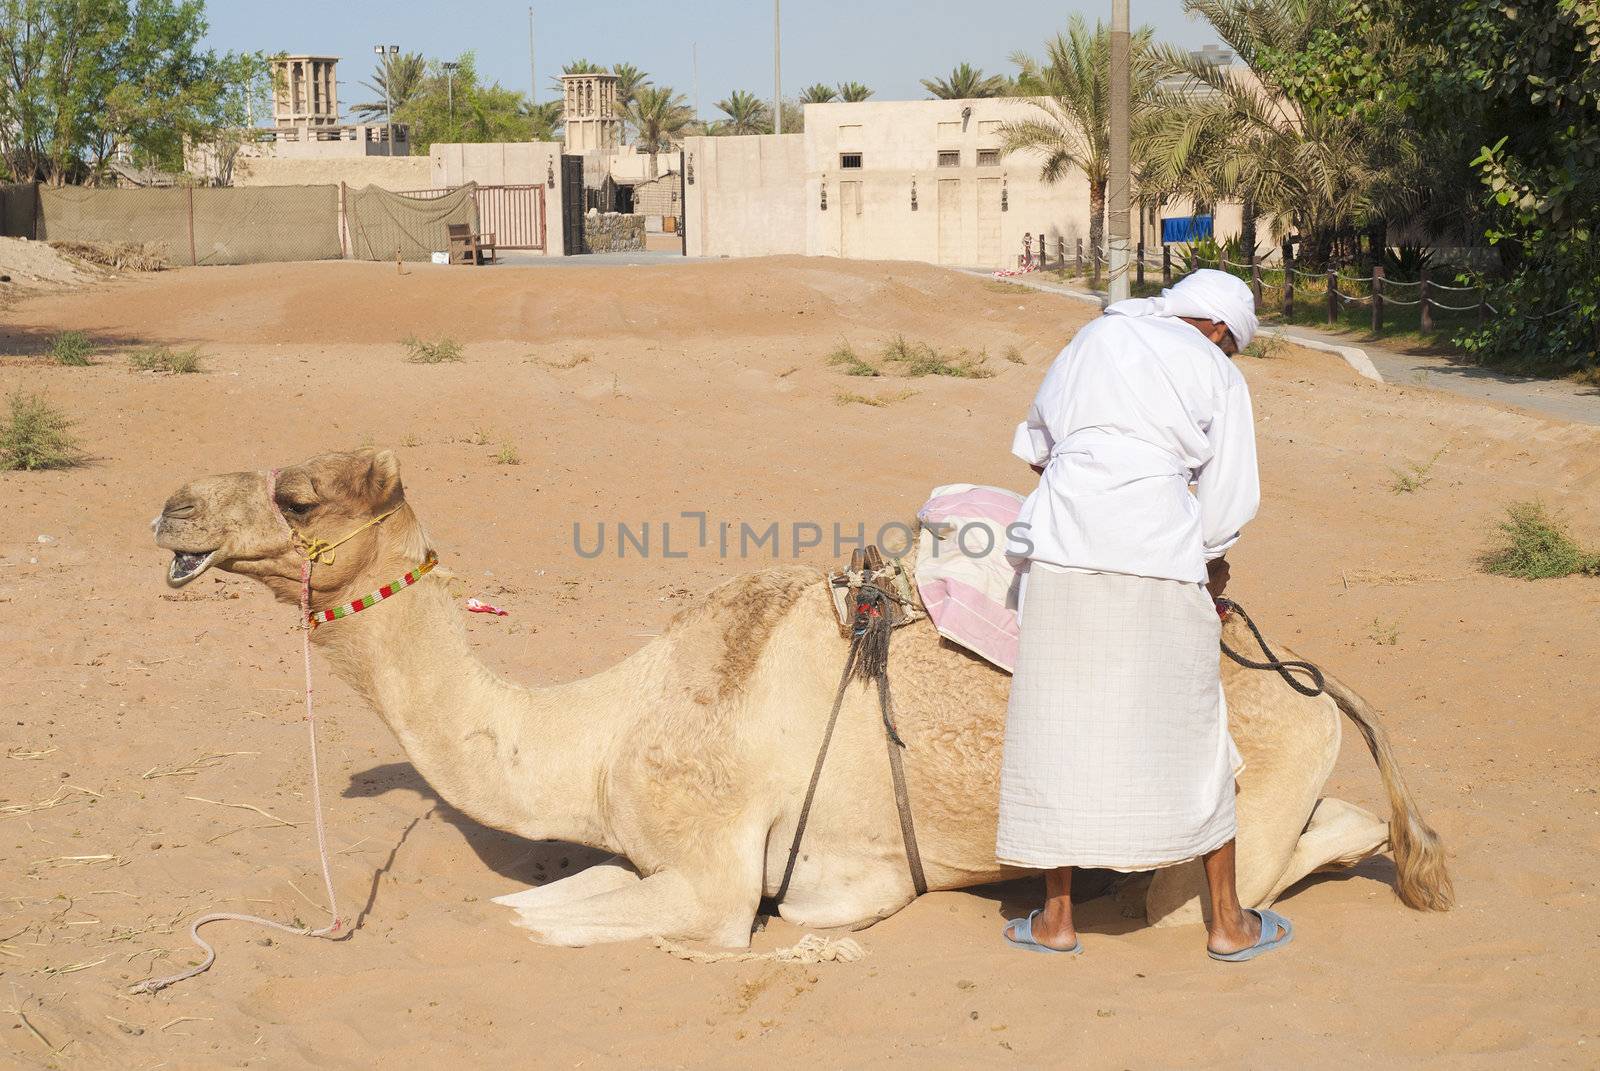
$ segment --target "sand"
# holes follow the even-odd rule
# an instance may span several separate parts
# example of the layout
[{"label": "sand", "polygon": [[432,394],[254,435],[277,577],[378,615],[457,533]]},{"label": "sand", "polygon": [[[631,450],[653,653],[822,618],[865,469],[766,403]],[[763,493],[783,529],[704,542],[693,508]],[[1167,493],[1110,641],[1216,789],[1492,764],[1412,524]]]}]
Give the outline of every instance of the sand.
[{"label": "sand", "polygon": [[[147,525],[167,494],[192,476],[288,463],[319,450],[379,442],[399,450],[410,496],[466,590],[512,611],[467,622],[486,661],[517,680],[540,685],[591,672],[638,648],[692,595],[757,562],[576,555],[573,522],[670,520],[686,509],[738,523],[905,520],[936,483],[973,481],[1027,488],[1030,473],[1006,454],[1010,436],[1050,358],[1092,309],[924,266],[783,259],[635,268],[458,269],[335,263],[179,270],[24,298],[0,325],[0,354],[30,354],[56,330],[86,330],[105,348],[95,367],[62,369],[15,356],[0,361],[0,388],[40,390],[76,416],[92,463],[72,471],[0,475],[0,706],[0,1062],[27,1067],[520,1067],[942,1066],[1237,1067],[1596,1065],[1600,809],[1594,644],[1600,581],[1519,582],[1482,575],[1474,564],[1506,502],[1538,496],[1570,513],[1588,544],[1600,545],[1600,432],[1429,390],[1364,382],[1334,357],[1291,348],[1241,363],[1257,402],[1266,504],[1234,554],[1234,593],[1273,634],[1354,684],[1382,710],[1418,798],[1450,846],[1460,906],[1449,914],[1419,915],[1396,902],[1387,859],[1302,883],[1279,903],[1298,928],[1291,948],[1242,968],[1207,961],[1198,928],[1147,930],[1102,898],[1081,909],[1087,955],[1071,961],[1006,951],[999,926],[1039,895],[1033,883],[931,895],[857,937],[870,955],[854,965],[689,964],[641,943],[568,950],[533,945],[488,898],[573,872],[596,853],[485,830],[437,799],[375,716],[318,664],[323,760],[339,899],[358,924],[350,940],[324,943],[225,923],[209,929],[222,957],[211,973],[151,998],[126,995],[129,984],[192,962],[185,920],[212,908],[322,922],[292,616],[249,582],[215,573],[172,593]],[[993,379],[849,379],[824,363],[841,338],[866,355],[895,332],[947,348],[987,349]],[[206,371],[185,377],[130,373],[118,353],[151,342],[199,346]],[[1353,731],[1327,792],[1382,811],[1381,787]],[[463,342],[462,364],[404,364],[401,340],[411,334]],[[1393,473],[1440,452],[1421,489],[1396,495]],[[758,951],[788,946],[804,935],[778,920],[754,937]],[[839,391],[893,398],[885,408],[835,404]]]}]

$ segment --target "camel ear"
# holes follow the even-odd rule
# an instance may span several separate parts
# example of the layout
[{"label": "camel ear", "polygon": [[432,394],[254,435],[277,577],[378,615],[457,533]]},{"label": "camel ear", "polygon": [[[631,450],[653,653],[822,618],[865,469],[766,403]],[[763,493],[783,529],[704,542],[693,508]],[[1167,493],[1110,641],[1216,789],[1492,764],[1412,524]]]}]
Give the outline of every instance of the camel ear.
[{"label": "camel ear", "polygon": [[381,511],[398,505],[403,498],[403,490],[398,459],[392,450],[382,449],[371,452],[368,476],[368,487],[374,506]]}]

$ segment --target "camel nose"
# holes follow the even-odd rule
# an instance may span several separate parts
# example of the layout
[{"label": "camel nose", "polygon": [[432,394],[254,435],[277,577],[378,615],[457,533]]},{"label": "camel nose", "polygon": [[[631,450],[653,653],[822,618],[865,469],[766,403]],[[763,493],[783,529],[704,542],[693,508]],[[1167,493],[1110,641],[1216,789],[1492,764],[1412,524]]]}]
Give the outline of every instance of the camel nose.
[{"label": "camel nose", "polygon": [[196,509],[194,502],[185,502],[180,504],[169,503],[163,510],[162,519],[180,520],[192,517]]}]

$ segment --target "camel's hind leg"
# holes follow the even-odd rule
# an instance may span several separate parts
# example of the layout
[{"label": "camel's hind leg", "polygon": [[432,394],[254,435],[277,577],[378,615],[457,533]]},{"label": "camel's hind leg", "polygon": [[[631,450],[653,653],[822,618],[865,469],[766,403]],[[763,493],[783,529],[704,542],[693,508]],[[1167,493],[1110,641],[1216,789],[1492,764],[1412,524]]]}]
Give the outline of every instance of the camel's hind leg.
[{"label": "camel's hind leg", "polygon": [[1389,840],[1389,824],[1364,809],[1336,798],[1324,798],[1318,801],[1307,827],[1299,839],[1287,867],[1268,897],[1267,902],[1274,900],[1293,884],[1314,872],[1351,866],[1385,849]]},{"label": "camel's hind leg", "polygon": [[641,880],[636,870],[621,856],[613,856],[567,877],[522,891],[493,898],[493,902],[519,910],[532,910],[581,899],[627,887]]}]

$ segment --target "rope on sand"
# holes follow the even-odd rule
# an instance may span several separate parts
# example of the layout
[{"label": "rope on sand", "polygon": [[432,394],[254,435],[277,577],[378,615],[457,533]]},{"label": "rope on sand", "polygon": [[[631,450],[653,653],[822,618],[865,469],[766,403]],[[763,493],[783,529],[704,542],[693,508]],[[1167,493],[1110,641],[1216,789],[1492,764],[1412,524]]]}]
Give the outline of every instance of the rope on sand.
[{"label": "rope on sand", "polygon": [[773,961],[806,964],[829,962],[852,963],[866,958],[869,952],[852,938],[830,938],[814,934],[808,934],[794,945],[766,952],[723,952],[698,950],[658,936],[653,942],[655,947],[677,958],[696,963]]}]

